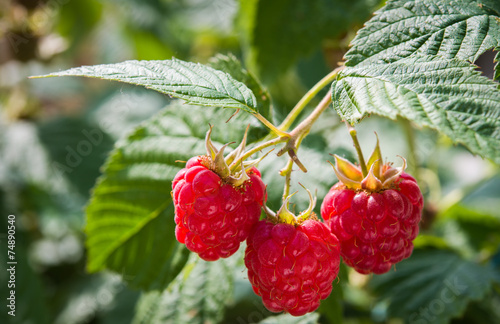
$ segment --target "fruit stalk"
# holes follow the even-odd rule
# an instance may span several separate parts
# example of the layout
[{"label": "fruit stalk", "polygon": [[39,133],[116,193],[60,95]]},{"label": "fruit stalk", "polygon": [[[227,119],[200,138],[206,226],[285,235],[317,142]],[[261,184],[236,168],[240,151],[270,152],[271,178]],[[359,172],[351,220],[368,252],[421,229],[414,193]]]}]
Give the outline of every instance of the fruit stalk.
[{"label": "fruit stalk", "polygon": [[327,75],[316,84],[305,94],[288,115],[282,123],[278,128],[283,131],[286,131],[293,123],[307,105],[322,89],[331,84],[332,81],[336,78],[338,73],[345,67],[342,66],[335,69]]},{"label": "fruit stalk", "polygon": [[368,171],[364,157],[357,137],[357,132],[352,125],[351,125],[346,121],[345,123],[348,129],[349,133],[351,137],[358,156],[360,166],[362,171],[363,177],[365,177],[368,175]]}]

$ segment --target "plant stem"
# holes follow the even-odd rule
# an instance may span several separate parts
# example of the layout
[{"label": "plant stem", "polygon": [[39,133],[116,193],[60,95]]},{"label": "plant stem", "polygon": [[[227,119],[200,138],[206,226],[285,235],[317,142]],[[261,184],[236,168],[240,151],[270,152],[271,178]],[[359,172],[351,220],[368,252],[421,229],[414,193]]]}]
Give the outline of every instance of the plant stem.
[{"label": "plant stem", "polygon": [[309,132],[311,127],[314,123],[324,111],[328,107],[332,100],[329,94],[327,94],[309,116],[305,119],[294,129],[289,133],[290,137],[284,147],[278,152],[278,156],[288,153],[290,157],[299,167],[303,172],[307,172],[307,170],[300,161],[297,156],[296,152],[300,144],[303,139]]},{"label": "plant stem", "polygon": [[291,175],[293,164],[293,160],[290,158],[288,161],[287,165],[281,170],[280,171],[280,175],[285,176],[285,182],[283,194],[283,202],[289,195],[290,189]]},{"label": "plant stem", "polygon": [[364,177],[368,176],[368,172],[364,157],[358,140],[357,137],[357,133],[353,126],[351,125],[346,121],[345,123],[348,129],[350,135],[353,141],[354,146],[357,152],[358,157],[360,166],[362,170],[363,176]]},{"label": "plant stem", "polygon": [[294,139],[303,138],[308,133],[311,127],[319,117],[328,107],[332,101],[330,93],[328,93],[321,101],[316,107],[311,114],[292,130],[290,133],[291,138],[296,138]]},{"label": "plant stem", "polygon": [[240,164],[242,160],[243,161],[248,158],[252,155],[268,147],[274,146],[280,143],[288,141],[288,137],[278,137],[263,143],[249,150],[239,158],[233,161],[229,167],[233,172]]},{"label": "plant stem", "polygon": [[282,123],[278,128],[283,131],[286,131],[293,123],[307,105],[317,94],[320,91],[325,87],[329,85],[336,77],[339,72],[343,69],[343,66],[335,69],[327,75],[316,84],[307,92],[290,112]]},{"label": "plant stem", "polygon": [[290,135],[284,131],[283,131],[279,129],[275,126],[263,116],[259,113],[253,113],[252,115],[255,117],[262,123],[267,127],[273,132],[277,134],[278,136],[283,137],[290,137]]}]

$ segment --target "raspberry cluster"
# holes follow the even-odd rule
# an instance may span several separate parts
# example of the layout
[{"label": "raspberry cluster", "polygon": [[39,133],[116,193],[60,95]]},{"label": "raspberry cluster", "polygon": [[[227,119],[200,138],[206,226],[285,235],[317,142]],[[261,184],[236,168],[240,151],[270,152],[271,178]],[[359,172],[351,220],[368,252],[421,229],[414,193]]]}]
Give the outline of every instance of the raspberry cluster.
[{"label": "raspberry cluster", "polygon": [[243,163],[244,142],[227,157],[223,159],[224,146],[219,150],[210,142],[210,130],[207,134],[207,155],[193,157],[186,163],[186,167],[179,171],[172,182],[176,229],[175,234],[178,241],[207,261],[213,261],[231,256],[238,250],[242,241],[248,240],[244,259],[249,279],[255,293],[260,296],[266,308],[273,312],[286,312],[295,316],[300,316],[318,309],[321,299],[325,299],[331,294],[333,281],[338,275],[341,255],[346,264],[362,274],[374,273],[379,274],[389,271],[394,264],[411,255],[423,207],[423,198],[415,179],[404,172],[406,160],[400,168],[393,167],[391,163],[383,164],[378,143],[366,165],[358,166],[336,155],[334,169],[339,182],[330,189],[321,206],[321,214],[325,223],[318,220],[313,212],[316,201],[307,189],[310,201],[309,208],[296,216],[288,210],[290,195],[284,199],[283,206],[275,213],[265,207],[267,218],[259,221],[266,198],[266,187],[262,181],[260,172],[254,167],[255,161]]},{"label": "raspberry cluster", "polygon": [[260,219],[261,209],[265,199],[265,186],[262,182],[260,172],[254,167],[247,171],[249,179],[240,186],[236,187],[223,181],[220,177],[203,163],[204,157],[198,156],[190,159],[187,163],[185,168],[179,171],[172,182],[175,211],[175,221],[176,225],[175,234],[178,241],[185,244],[189,250],[198,254],[203,260],[212,261],[222,258],[227,258],[238,250],[240,243],[246,239],[253,225]]},{"label": "raspberry cluster", "polygon": [[332,290],[332,283],[338,274],[340,257],[338,240],[331,232],[327,226],[318,221],[310,219],[298,225],[292,225],[284,223],[275,224],[267,220],[259,221],[253,228],[247,240],[247,246],[245,254],[245,264],[248,270],[248,276],[255,293],[261,297],[266,308],[273,312],[285,311],[295,316],[299,316],[315,310],[319,307],[320,300],[328,297]]},{"label": "raspberry cluster", "polygon": [[423,206],[423,198],[415,179],[409,175],[403,172],[390,188],[376,192],[349,189],[341,182],[334,185],[324,199],[321,209],[322,218],[331,226],[332,232],[337,236],[341,243],[341,254],[345,263],[360,273],[367,274],[372,272],[378,274],[388,272],[392,265],[410,256],[413,250],[413,242],[419,231],[418,224],[420,220]]}]

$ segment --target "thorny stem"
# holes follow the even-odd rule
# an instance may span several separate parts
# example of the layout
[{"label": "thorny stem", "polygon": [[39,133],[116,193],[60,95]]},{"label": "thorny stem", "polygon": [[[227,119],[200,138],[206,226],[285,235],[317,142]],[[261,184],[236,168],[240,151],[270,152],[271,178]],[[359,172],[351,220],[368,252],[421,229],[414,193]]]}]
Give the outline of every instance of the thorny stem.
[{"label": "thorny stem", "polygon": [[278,128],[283,131],[286,131],[293,123],[303,110],[308,104],[318,93],[320,91],[327,86],[336,78],[338,73],[344,68],[342,66],[335,69],[327,75],[316,84],[307,92],[290,112],[285,119]]},{"label": "thorny stem", "polygon": [[350,135],[353,141],[354,146],[357,152],[358,157],[360,166],[362,170],[363,177],[366,177],[368,174],[368,172],[364,157],[357,137],[357,133],[353,126],[351,125],[346,121],[345,123],[348,129]]}]

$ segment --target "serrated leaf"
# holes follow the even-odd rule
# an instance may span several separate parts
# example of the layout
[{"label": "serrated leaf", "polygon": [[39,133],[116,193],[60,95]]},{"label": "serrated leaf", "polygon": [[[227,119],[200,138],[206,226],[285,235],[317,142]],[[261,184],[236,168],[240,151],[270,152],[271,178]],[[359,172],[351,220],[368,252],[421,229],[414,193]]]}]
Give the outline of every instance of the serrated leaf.
[{"label": "serrated leaf", "polygon": [[376,12],[374,17],[367,22],[351,43],[352,47],[345,55],[347,67],[359,64],[367,65],[375,63],[390,63],[409,56],[416,52],[428,55],[438,55],[448,59],[456,58],[473,62],[485,51],[500,45],[500,2],[495,0],[389,0],[384,8]]},{"label": "serrated leaf", "polygon": [[249,88],[241,82],[237,81],[228,74],[206,66],[173,58],[172,60],[154,61],[126,61],[121,63],[79,67],[38,77],[79,76],[112,80],[146,87],[196,105],[229,108],[240,109],[252,113],[256,113],[257,104],[255,96]]},{"label": "serrated leaf", "polygon": [[420,321],[428,321],[430,315],[432,324],[447,324],[453,318],[459,316],[464,312],[469,302],[480,300],[492,289],[492,283],[498,278],[492,268],[462,259],[453,252],[438,250],[416,250],[412,257],[397,264],[397,271],[392,271],[386,274],[374,277],[370,283],[371,287],[380,295],[380,300],[384,302],[389,301],[388,314],[392,317],[399,317],[406,321],[416,323]]},{"label": "serrated leaf", "polygon": [[229,74],[238,81],[243,83],[256,95],[256,108],[262,116],[269,120],[272,120],[271,98],[269,92],[265,89],[263,87],[255,77],[243,67],[240,61],[232,54],[227,55],[217,54],[210,62],[210,66],[215,69],[225,72]]},{"label": "serrated leaf", "polygon": [[190,157],[205,153],[205,133],[211,123],[214,127],[212,140],[221,142],[240,141],[247,124],[253,117],[247,114],[235,116],[228,124],[224,123],[231,115],[231,111],[219,109],[214,111],[209,111],[200,107],[173,104],[157,116],[142,124],[127,138],[118,142],[104,169],[104,174],[96,186],[87,210],[87,225],[86,229],[88,254],[87,269],[92,272],[107,268],[121,274],[132,286],[147,289],[162,289],[173,279],[182,268],[187,258],[187,250],[175,240],[174,232],[173,209],[171,197],[171,180],[184,164],[177,161],[187,161]]},{"label": "serrated leaf", "polygon": [[223,317],[226,304],[232,299],[233,287],[233,270],[238,259],[242,257],[242,252],[227,259],[223,259],[213,262],[206,262],[193,253],[184,269],[176,278],[167,289],[160,293],[155,291],[142,296],[137,307],[138,311],[132,324],[150,324],[179,323],[202,324],[219,323]]},{"label": "serrated leaf", "polygon": [[259,322],[258,324],[317,324],[319,319],[319,313],[310,313],[303,316],[295,317],[289,314],[285,314],[274,316],[269,317]]},{"label": "serrated leaf", "polygon": [[240,8],[238,22],[248,49],[248,61],[252,70],[256,72],[258,76],[268,83],[273,81],[276,77],[283,74],[300,58],[308,55],[321,48],[325,38],[336,38],[342,33],[348,31],[354,24],[363,22],[369,15],[374,7],[378,4],[379,0],[354,0],[350,1],[314,0],[307,1],[293,0],[257,1],[240,1]]},{"label": "serrated leaf", "polygon": [[500,93],[497,84],[479,74],[472,65],[456,59],[448,60],[439,57],[413,56],[393,63],[365,65],[344,69],[332,86],[332,97],[334,106],[341,118],[351,123],[357,122],[367,114],[373,113],[394,119],[399,115],[421,126],[426,126],[446,135],[454,142],[463,144],[472,152],[500,163]]}]

